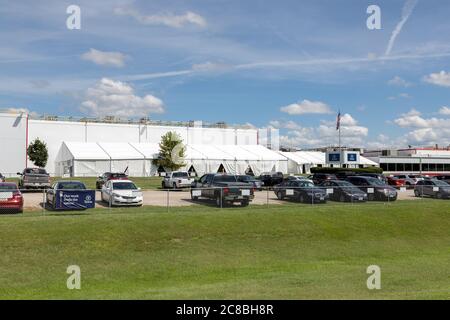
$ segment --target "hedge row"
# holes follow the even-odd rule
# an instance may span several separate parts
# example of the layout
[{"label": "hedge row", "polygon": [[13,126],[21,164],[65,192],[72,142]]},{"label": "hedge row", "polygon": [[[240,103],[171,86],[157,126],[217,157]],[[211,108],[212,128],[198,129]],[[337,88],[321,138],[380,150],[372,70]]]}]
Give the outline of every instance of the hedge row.
[{"label": "hedge row", "polygon": [[377,167],[357,168],[341,168],[321,167],[313,167],[310,169],[311,173],[326,173],[333,174],[341,172],[345,172],[364,173],[379,173],[379,174],[383,173],[383,172],[382,168]]}]

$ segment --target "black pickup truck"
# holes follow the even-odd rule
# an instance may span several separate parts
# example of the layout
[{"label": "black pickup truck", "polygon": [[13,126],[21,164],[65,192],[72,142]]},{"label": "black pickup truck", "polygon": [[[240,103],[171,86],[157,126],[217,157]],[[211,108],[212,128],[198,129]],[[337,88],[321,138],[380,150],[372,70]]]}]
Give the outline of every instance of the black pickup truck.
[{"label": "black pickup truck", "polygon": [[238,202],[243,206],[248,206],[250,202],[254,197],[254,188],[252,184],[238,181],[237,176],[224,174],[205,174],[198,180],[193,183],[191,191],[191,197],[193,201],[203,198],[214,199],[217,206],[221,207],[221,206]]},{"label": "black pickup truck", "polygon": [[41,168],[25,168],[22,173],[18,172],[17,174],[20,176],[19,183],[19,189],[30,189],[32,188],[37,189],[45,189],[50,188],[51,184],[50,183],[50,177],[46,170]]}]

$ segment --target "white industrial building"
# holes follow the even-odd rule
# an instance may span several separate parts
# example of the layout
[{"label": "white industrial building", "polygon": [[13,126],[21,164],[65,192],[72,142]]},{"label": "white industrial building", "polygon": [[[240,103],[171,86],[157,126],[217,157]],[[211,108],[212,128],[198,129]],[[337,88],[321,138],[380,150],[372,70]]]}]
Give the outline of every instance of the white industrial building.
[{"label": "white industrial building", "polygon": [[285,174],[295,174],[310,173],[311,167],[332,166],[357,167],[376,166],[376,163],[351,150],[346,150],[339,156],[342,161],[336,162],[336,152],[301,151],[295,152],[280,152],[278,131],[274,129],[258,129],[226,128],[222,125],[205,125],[199,122],[165,124],[146,121],[122,123],[89,119],[79,120],[55,118],[35,119],[26,114],[8,113],[0,113],[0,172],[6,176],[14,176],[25,168],[33,165],[27,158],[27,145],[37,137],[47,144],[49,156],[46,169],[52,176],[96,176],[108,171],[119,172],[126,170],[130,176],[156,176],[162,169],[155,166],[152,161],[158,157],[160,137],[170,131],[179,133],[186,147],[185,165],[184,169],[200,175],[205,173],[222,171],[239,174],[250,173],[258,175],[264,172],[279,171]]},{"label": "white industrial building", "polygon": [[163,124],[148,121],[123,123],[109,122],[88,119],[80,120],[56,118],[46,119],[36,119],[25,113],[0,113],[0,149],[2,153],[0,160],[0,172],[7,176],[13,176],[26,167],[34,165],[27,159],[27,145],[37,137],[47,144],[49,155],[46,170],[52,175],[60,176],[65,174],[93,176],[109,171],[123,171],[126,167],[130,176],[147,176],[156,174],[158,168],[153,167],[152,162],[159,150],[158,144],[164,134],[170,131],[178,133],[187,147],[187,169],[193,168],[197,173],[213,172],[223,166],[227,172],[244,173],[250,167],[255,174],[264,171],[278,170],[287,171],[286,158],[268,148],[278,149],[278,134],[275,129],[258,129],[226,128],[219,126],[204,125],[200,122]]},{"label": "white industrial building", "polygon": [[364,156],[377,163],[383,170],[386,174],[403,173],[423,174],[432,175],[450,173],[450,148],[444,148],[444,149],[436,147],[429,148],[421,148],[395,149],[377,150],[365,151]]},{"label": "white industrial building", "polygon": [[342,153],[342,159],[349,154],[354,154],[354,161],[350,162],[345,160],[330,161],[329,156],[336,153],[332,152],[310,151],[283,152],[279,152],[288,159],[288,173],[293,174],[301,174],[310,173],[310,169],[313,167],[332,167],[334,166],[339,167],[341,166],[349,168],[361,168],[378,166],[377,163],[359,154],[360,152],[343,150]]}]

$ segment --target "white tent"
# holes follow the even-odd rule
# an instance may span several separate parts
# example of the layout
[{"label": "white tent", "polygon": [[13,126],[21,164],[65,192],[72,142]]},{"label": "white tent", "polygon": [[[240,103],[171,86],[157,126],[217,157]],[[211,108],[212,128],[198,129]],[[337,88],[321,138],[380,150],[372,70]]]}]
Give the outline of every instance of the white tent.
[{"label": "white tent", "polygon": [[186,169],[193,167],[198,174],[210,172],[217,172],[222,164],[226,172],[237,174],[244,174],[250,169],[255,175],[259,175],[263,172],[270,171],[278,171],[287,172],[287,159],[276,152],[259,145],[223,145],[219,146],[203,145],[188,145],[185,160],[186,164]]},{"label": "white tent", "polygon": [[144,176],[152,176],[157,175],[158,171],[158,167],[152,163],[154,159],[157,159],[159,154],[159,144],[155,143],[130,143],[131,146],[144,156],[145,166],[145,171]]},{"label": "white tent", "polygon": [[298,174],[309,173],[311,167],[322,166],[326,165],[325,153],[321,152],[309,151],[299,151],[297,152],[280,152],[281,155],[285,156],[288,160],[288,173],[293,174]]},{"label": "white tent", "polygon": [[61,147],[56,157],[55,163],[56,175],[61,176],[67,175],[74,176],[95,176],[99,174],[110,170],[110,156],[96,143],[72,142],[63,142]]},{"label": "white tent", "polygon": [[110,172],[124,172],[126,171],[128,175],[133,176],[145,176],[146,170],[146,166],[145,159],[144,155],[134,148],[128,143],[123,142],[117,143],[104,143],[102,142],[97,144],[110,156],[111,161]]},{"label": "white tent", "polygon": [[[69,174],[73,176],[96,176],[106,171],[117,172],[123,172],[127,167],[127,173],[131,176],[151,176],[157,174],[158,169],[152,162],[159,155],[159,145],[155,143],[105,143],[63,142],[55,162],[58,175]],[[287,173],[287,158],[261,145],[224,145],[216,146],[212,145],[188,144],[184,161],[185,165],[181,170],[193,170],[199,175],[211,172],[217,172],[222,168],[228,173],[243,174],[251,170],[255,175],[259,175],[263,172],[276,171]]]}]

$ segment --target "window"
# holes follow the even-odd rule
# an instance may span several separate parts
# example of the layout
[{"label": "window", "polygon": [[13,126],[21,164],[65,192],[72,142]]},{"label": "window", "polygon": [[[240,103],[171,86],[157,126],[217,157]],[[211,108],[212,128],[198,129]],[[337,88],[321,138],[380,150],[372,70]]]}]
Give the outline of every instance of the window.
[{"label": "window", "polygon": [[402,163],[398,163],[396,169],[396,171],[401,171],[401,172],[405,171],[405,165]]},{"label": "window", "polygon": [[387,169],[388,165],[385,163],[380,163],[380,166],[383,171],[388,171]]},{"label": "window", "polygon": [[412,164],[412,169],[413,167],[412,171],[416,171],[416,172],[420,171],[420,164],[416,163]]},{"label": "window", "polygon": [[387,166],[387,171],[396,171],[395,163],[388,163]]},{"label": "window", "polygon": [[405,163],[405,171],[412,171],[413,169],[413,167],[411,163]]}]

